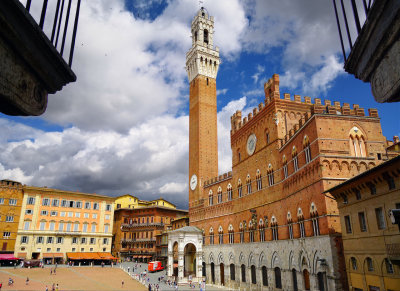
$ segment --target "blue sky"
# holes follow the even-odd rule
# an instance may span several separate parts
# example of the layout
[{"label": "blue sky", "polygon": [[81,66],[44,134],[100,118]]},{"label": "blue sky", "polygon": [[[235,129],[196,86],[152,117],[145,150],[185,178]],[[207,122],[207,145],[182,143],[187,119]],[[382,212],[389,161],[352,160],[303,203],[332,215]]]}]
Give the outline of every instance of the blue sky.
[{"label": "blue sky", "polygon": [[[185,54],[191,46],[190,23],[199,8],[199,1],[186,0],[114,1],[91,0],[82,2],[73,68],[78,77],[77,82],[67,85],[62,91],[50,96],[47,112],[39,117],[11,117],[0,114],[0,177],[20,181],[29,185],[45,186],[68,190],[115,195],[130,193],[144,199],[163,197],[183,208],[187,208],[188,152],[188,83],[185,69]],[[203,4],[215,19],[214,45],[219,46],[222,61],[217,79],[218,103],[219,167],[221,173],[231,169],[231,157],[229,135],[231,114],[238,109],[248,111],[264,100],[263,83],[275,73],[280,74],[281,92],[356,104],[364,108],[378,108],[384,135],[389,139],[400,134],[399,119],[394,117],[400,110],[400,104],[379,104],[374,101],[369,85],[344,72],[337,30],[330,1],[308,0],[301,1],[229,0],[203,0]],[[32,6],[32,14],[37,18],[40,14],[40,7]],[[45,26],[45,31],[52,27],[50,21]]]}]

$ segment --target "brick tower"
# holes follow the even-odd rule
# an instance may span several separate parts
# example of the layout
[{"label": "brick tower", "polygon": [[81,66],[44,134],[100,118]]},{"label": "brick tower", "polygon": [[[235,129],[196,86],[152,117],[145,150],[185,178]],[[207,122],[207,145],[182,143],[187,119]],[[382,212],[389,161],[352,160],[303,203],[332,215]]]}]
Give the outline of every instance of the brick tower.
[{"label": "brick tower", "polygon": [[201,198],[202,193],[201,188],[203,181],[207,180],[218,175],[218,155],[217,132],[217,119],[216,78],[220,61],[218,47],[213,48],[213,40],[214,18],[209,16],[204,8],[201,8],[195,17],[191,25],[192,41],[192,46],[186,55],[186,68],[188,75],[190,86],[189,136],[189,207],[193,206],[193,203]]}]

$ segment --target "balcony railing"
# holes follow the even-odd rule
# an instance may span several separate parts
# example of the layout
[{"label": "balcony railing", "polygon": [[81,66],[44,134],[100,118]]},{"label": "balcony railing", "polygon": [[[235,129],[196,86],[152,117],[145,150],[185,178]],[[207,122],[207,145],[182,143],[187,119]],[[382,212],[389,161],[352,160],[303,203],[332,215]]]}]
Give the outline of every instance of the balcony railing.
[{"label": "balcony railing", "polygon": [[[334,8],[337,24],[341,45],[343,55],[345,63],[347,61],[347,57],[346,53],[349,49],[351,51],[355,42],[363,27],[373,4],[374,0],[346,0],[344,3],[344,0],[332,0]],[[343,40],[347,38],[347,43]]]},{"label": "balcony railing", "polygon": [[[38,21],[39,28],[43,30],[46,21],[48,21],[52,24],[51,35],[47,35],[51,42],[62,57],[66,47],[66,39],[70,39],[71,41],[69,49],[69,55],[68,59],[64,59],[68,62],[69,67],[71,67],[73,58],[76,36],[77,32],[81,0],[57,0],[54,15],[46,15],[48,11],[48,0],[26,0],[25,9],[30,13],[32,2],[35,4],[41,1],[41,9],[40,18]],[[70,18],[74,18],[70,21],[74,21],[72,30],[68,31]]]},{"label": "balcony railing", "polygon": [[152,223],[123,223],[122,222],[121,227],[126,228],[144,227],[153,227],[151,226],[159,227],[163,227],[164,225],[164,223],[158,222],[154,222]]},{"label": "balcony railing", "polygon": [[142,238],[138,239],[121,239],[121,243],[125,243],[142,242],[154,242],[157,240],[154,238]]}]

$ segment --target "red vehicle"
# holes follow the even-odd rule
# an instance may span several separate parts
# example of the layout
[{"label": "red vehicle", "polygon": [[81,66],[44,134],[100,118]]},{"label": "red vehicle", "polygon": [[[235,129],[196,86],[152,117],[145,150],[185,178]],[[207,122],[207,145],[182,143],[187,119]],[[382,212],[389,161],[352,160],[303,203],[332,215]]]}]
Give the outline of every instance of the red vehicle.
[{"label": "red vehicle", "polygon": [[151,272],[156,272],[164,270],[164,267],[163,267],[161,262],[159,261],[153,261],[148,263],[148,271]]}]

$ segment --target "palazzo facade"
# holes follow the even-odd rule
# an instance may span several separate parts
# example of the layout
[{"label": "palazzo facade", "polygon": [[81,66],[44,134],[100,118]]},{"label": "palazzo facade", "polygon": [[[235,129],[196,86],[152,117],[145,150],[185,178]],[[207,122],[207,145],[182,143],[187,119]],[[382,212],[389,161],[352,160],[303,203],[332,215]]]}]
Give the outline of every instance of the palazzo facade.
[{"label": "palazzo facade", "polygon": [[235,112],[231,118],[232,171],[218,176],[216,77],[220,61],[218,48],[213,47],[214,19],[201,9],[192,22],[192,47],[186,55],[186,65],[190,84],[189,143],[189,209],[190,225],[203,230],[202,273],[208,283],[249,290],[346,290],[348,286],[345,267],[339,214],[336,201],[322,192],[387,160],[386,148],[389,143],[383,135],[377,110],[369,109],[367,115],[360,105],[335,102],[307,97],[302,98],[298,95],[281,94],[279,88],[279,77],[276,73],[264,86],[265,99],[245,117],[240,110]]}]

